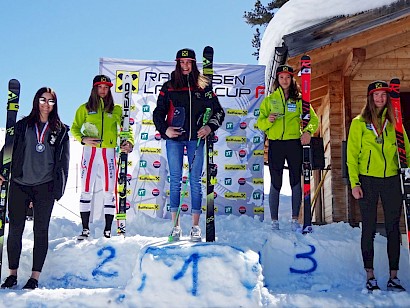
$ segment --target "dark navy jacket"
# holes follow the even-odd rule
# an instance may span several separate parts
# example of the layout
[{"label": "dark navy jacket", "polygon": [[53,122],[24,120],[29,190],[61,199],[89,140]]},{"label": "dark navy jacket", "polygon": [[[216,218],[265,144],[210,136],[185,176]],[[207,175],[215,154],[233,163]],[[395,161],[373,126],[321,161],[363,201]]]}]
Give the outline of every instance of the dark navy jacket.
[{"label": "dark navy jacket", "polygon": [[196,83],[190,74],[189,83],[186,77],[184,88],[177,89],[173,88],[171,81],[165,82],[160,91],[157,102],[157,106],[153,112],[153,120],[156,128],[164,139],[169,139],[165,133],[169,126],[177,126],[173,124],[176,109],[182,108],[185,115],[183,121],[178,121],[185,131],[181,136],[172,139],[179,141],[197,140],[197,131],[203,126],[202,119],[207,107],[212,109],[211,116],[207,124],[211,128],[212,132],[216,131],[222,124],[225,114],[219,102],[217,97],[209,86],[205,90],[196,86]]}]

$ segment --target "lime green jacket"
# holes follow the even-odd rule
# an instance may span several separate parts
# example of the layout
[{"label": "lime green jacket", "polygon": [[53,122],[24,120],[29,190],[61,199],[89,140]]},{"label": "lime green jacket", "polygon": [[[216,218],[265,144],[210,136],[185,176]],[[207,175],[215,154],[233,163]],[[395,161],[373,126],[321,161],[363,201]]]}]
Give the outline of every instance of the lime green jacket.
[{"label": "lime green jacket", "polygon": [[[399,173],[398,155],[397,152],[395,128],[389,121],[382,135],[382,143],[376,143],[376,133],[371,129],[371,124],[367,124],[360,114],[353,119],[350,128],[347,146],[347,163],[351,187],[360,186],[359,175],[369,176],[381,178],[393,176]],[[407,161],[410,162],[410,147],[407,135],[403,127],[404,136],[404,140],[406,151]],[[382,123],[384,123],[386,110],[382,116]]]},{"label": "lime green jacket", "polygon": [[[115,148],[117,145],[117,139],[119,135],[122,116],[122,107],[119,105],[115,105],[111,114],[103,110],[102,105],[97,112],[89,112],[86,108],[86,102],[77,109],[71,129],[72,134],[75,138],[77,140],[81,142],[83,137],[95,137],[101,139],[102,141],[100,145],[101,148]],[[134,140],[132,132],[129,137],[128,141],[134,145]]]},{"label": "lime green jacket", "polygon": [[[295,101],[291,99],[285,101],[285,97],[282,88],[278,87],[275,91],[263,99],[260,108],[260,113],[257,122],[258,128],[266,133],[268,139],[273,140],[286,140],[299,139],[304,132],[308,132],[312,134],[317,130],[319,123],[318,118],[312,107],[310,107],[310,119],[308,125],[302,130],[301,126],[302,104],[301,98]],[[280,115],[274,122],[270,122],[268,119],[270,113],[276,113]]]}]

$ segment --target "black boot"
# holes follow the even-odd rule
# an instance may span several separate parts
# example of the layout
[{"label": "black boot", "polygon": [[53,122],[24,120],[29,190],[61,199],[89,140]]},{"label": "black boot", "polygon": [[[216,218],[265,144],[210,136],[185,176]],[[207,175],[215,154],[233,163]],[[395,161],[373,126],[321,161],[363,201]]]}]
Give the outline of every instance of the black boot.
[{"label": "black boot", "polygon": [[86,212],[80,212],[81,219],[82,223],[83,229],[85,229],[89,230],[89,223],[90,215],[90,211]]},{"label": "black boot", "polygon": [[111,231],[112,223],[115,215],[105,214],[105,224],[104,233],[104,237],[109,238],[111,237]]}]

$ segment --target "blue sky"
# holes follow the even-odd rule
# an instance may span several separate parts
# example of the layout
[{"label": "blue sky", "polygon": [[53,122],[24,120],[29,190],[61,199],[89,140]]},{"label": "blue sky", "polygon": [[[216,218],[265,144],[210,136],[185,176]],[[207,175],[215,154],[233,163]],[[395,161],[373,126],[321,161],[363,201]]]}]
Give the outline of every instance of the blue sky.
[{"label": "blue sky", "polygon": [[[133,0],[110,1],[106,0],[78,0],[66,1],[38,0],[34,1],[14,0],[12,1],[0,1],[0,110],[6,110],[8,80],[12,78],[20,79],[21,85],[21,103],[18,119],[30,112],[35,92],[42,86],[54,87],[58,97],[60,116],[66,124],[71,125],[76,108],[88,99],[92,84],[92,80],[99,70],[99,61],[101,57],[143,60],[173,61],[176,51],[182,48],[191,47],[200,55],[204,46],[211,45],[215,50],[214,62],[221,63],[257,64],[257,59],[252,54],[254,50],[251,45],[254,29],[244,22],[243,13],[253,8],[255,0],[208,0],[204,1],[158,0],[139,1]],[[0,127],[5,127],[5,114],[0,111]]]}]

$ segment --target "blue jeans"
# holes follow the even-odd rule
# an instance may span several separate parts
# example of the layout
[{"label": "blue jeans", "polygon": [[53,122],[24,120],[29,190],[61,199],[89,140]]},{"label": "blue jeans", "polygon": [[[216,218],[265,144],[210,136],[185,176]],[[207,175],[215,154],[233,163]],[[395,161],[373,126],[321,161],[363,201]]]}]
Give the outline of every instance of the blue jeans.
[{"label": "blue jeans", "polygon": [[[180,202],[181,188],[184,148],[186,145],[189,164],[191,171],[189,177],[189,181],[191,189],[191,205],[192,209],[191,212],[195,214],[200,214],[201,212],[202,195],[201,180],[202,170],[204,158],[204,140],[201,140],[197,149],[197,140],[189,141],[182,141],[166,140],[166,146],[170,178],[170,206],[171,212],[177,212]],[[195,151],[196,151],[195,159],[191,168],[191,166]]]}]

